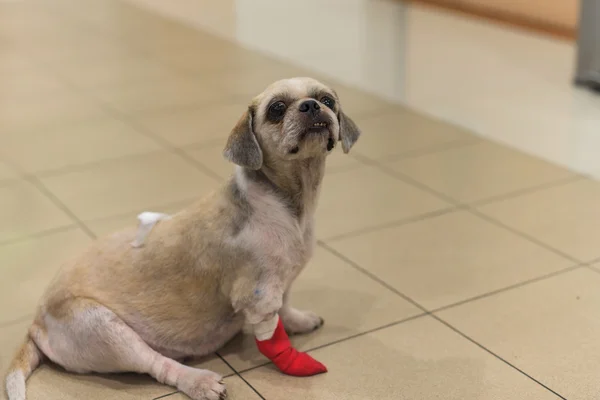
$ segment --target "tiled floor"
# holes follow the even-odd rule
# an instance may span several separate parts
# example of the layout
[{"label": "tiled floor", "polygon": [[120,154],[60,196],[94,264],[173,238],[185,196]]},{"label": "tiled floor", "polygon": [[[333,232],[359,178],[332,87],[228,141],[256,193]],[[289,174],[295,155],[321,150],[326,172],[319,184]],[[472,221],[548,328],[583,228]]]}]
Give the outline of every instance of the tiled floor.
[{"label": "tiled floor", "polygon": [[[347,111],[365,132],[350,156],[332,155],[317,216],[319,245],[312,262],[295,286],[294,299],[298,307],[313,309],[324,317],[327,325],[314,334],[293,338],[296,345],[326,363],[330,372],[312,379],[285,378],[264,361],[248,336],[240,336],[214,356],[196,363],[226,375],[231,400],[270,399],[544,400],[548,399],[595,400],[600,397],[600,250],[600,183],[480,138],[467,131],[427,117],[349,87],[334,84]],[[62,261],[97,237],[134,222],[136,213],[149,209],[171,213],[219,185],[233,169],[219,157],[224,140],[250,97],[276,78],[312,72],[270,59],[226,41],[141,10],[118,0],[33,0],[0,4],[0,371],[4,371],[17,343],[22,339],[39,295]],[[141,375],[75,376],[45,363],[28,382],[28,400],[118,399],[182,399],[186,397]]]}]

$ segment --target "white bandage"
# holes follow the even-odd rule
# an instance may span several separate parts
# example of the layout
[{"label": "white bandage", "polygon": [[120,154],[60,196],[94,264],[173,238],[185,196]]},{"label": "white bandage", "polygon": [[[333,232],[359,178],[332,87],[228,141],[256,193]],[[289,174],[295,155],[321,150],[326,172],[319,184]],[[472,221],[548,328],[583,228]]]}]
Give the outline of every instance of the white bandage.
[{"label": "white bandage", "polygon": [[261,341],[268,340],[272,338],[278,324],[279,320],[279,315],[275,314],[274,316],[257,324],[253,325],[254,334],[257,340]]},{"label": "white bandage", "polygon": [[171,218],[171,216],[162,213],[150,212],[141,212],[137,217],[139,221],[138,229],[134,241],[130,243],[134,247],[141,247],[144,243],[147,236],[156,224],[158,222],[162,220],[166,220]]}]

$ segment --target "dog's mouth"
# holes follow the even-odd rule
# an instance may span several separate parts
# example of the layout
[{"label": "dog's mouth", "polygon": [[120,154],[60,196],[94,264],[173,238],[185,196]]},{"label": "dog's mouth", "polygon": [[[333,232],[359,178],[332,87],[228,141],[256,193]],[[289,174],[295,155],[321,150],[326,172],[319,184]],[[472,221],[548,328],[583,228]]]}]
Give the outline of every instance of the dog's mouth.
[{"label": "dog's mouth", "polygon": [[319,136],[321,135],[329,132],[329,124],[326,122],[315,122],[310,126],[301,134],[300,139],[300,140],[304,140],[310,136]]},{"label": "dog's mouth", "polygon": [[[299,142],[302,142],[312,138],[322,140],[326,138],[327,139],[326,146],[327,151],[330,152],[335,146],[335,140],[329,130],[330,124],[326,121],[319,121],[313,123],[306,128],[299,136]],[[298,153],[300,149],[299,146],[294,146],[289,152],[290,154],[294,154]]]},{"label": "dog's mouth", "polygon": [[[329,124],[326,122],[317,122],[313,124],[313,126],[308,129],[308,134],[312,133],[316,134],[329,133]],[[326,147],[328,152],[330,152],[335,146],[335,142],[334,138],[330,135],[328,139]]]}]

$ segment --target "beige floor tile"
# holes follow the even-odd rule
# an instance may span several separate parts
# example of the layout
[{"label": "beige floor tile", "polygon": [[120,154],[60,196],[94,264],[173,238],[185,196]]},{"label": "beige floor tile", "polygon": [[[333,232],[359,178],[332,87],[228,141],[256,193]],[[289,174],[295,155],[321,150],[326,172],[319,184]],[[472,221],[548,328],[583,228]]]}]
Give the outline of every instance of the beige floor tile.
[{"label": "beige floor tile", "polygon": [[587,269],[579,269],[567,273],[441,312],[439,316],[481,344],[559,393],[567,399],[593,400],[597,398],[600,391],[600,383],[597,378],[600,373],[600,343],[597,339],[600,323],[598,311],[600,304],[600,274]]},{"label": "beige floor tile", "polygon": [[125,214],[112,217],[104,218],[86,222],[86,224],[93,233],[100,237],[131,227],[137,226],[138,222],[137,217],[140,211],[150,211],[164,213],[172,215],[188,206],[194,202],[194,199],[190,199],[179,202],[162,206],[155,206],[147,210],[140,210],[136,212],[129,212]]},{"label": "beige floor tile", "polygon": [[512,399],[559,400],[556,396],[483,350],[472,344],[440,323],[430,318],[421,318],[312,352],[313,356],[324,363],[329,369],[328,373],[312,378],[302,379],[287,377],[268,366],[242,374],[265,398],[293,400],[307,399],[334,400],[340,399],[349,400],[378,399],[385,400],[431,400],[435,399],[454,400],[476,399],[481,400]]},{"label": "beige floor tile", "polygon": [[11,98],[0,96],[0,128],[3,132],[22,131],[51,128],[89,119],[108,116],[96,102],[77,94],[69,92],[61,92],[43,96],[34,95]]},{"label": "beige floor tile", "polygon": [[508,148],[488,142],[482,142],[475,144],[458,147],[430,154],[389,163],[390,168],[403,173],[432,188],[462,202],[472,202],[505,194],[552,182],[575,175],[567,170]]},{"label": "beige floor tile", "polygon": [[138,115],[135,120],[153,134],[160,137],[175,146],[183,146],[198,143],[203,143],[221,140],[223,144],[235,125],[247,108],[247,103],[210,104],[203,106]]},{"label": "beige floor tile", "polygon": [[454,142],[460,140],[476,139],[469,133],[457,127],[423,116],[407,109],[398,106],[391,112],[366,118],[357,118],[355,121],[363,133],[359,141],[353,149],[356,153],[374,160],[383,160],[404,154]]},{"label": "beige floor tile", "polygon": [[18,176],[16,171],[11,167],[5,163],[1,161],[0,162],[0,184],[6,183],[6,181],[13,180],[17,178]]},{"label": "beige floor tile", "polygon": [[22,182],[0,187],[0,242],[18,238],[44,231],[73,224],[72,220],[58,208],[45,196],[33,186],[26,182]]},{"label": "beige floor tile", "polygon": [[138,32],[141,22],[154,23],[147,28],[157,28],[159,24],[169,22],[175,26],[179,25],[177,22],[160,16],[159,14],[148,11],[132,2],[125,2],[121,0],[105,0],[92,2],[83,7],[79,7],[80,3],[75,0],[36,0],[44,3],[44,7],[49,9],[58,14],[69,18],[80,24],[83,24],[112,33],[123,33],[122,40],[135,31],[141,35],[150,33],[148,31]]},{"label": "beige floor tile", "polygon": [[325,178],[316,216],[317,226],[317,234],[319,238],[328,238],[372,227],[392,221],[415,216],[436,210],[446,208],[448,204],[431,195],[402,182],[372,167],[363,167],[337,173]]},{"label": "beige floor tile", "polygon": [[93,95],[118,111],[130,114],[182,107],[205,104],[211,104],[215,102],[226,102],[231,96],[215,88],[207,79],[185,78],[169,79],[150,82],[111,86],[91,91]]},{"label": "beige floor tile", "polygon": [[48,66],[54,70],[59,71],[66,65],[70,63],[78,64],[91,61],[104,62],[126,58],[137,52],[117,37],[105,36],[99,33],[86,30],[74,29],[69,27],[57,28],[49,32],[44,32],[43,36],[36,34],[19,36],[18,41],[19,47],[25,51],[27,56]]},{"label": "beige floor tile", "polygon": [[[227,390],[228,395],[227,400],[259,400],[260,398],[243,380],[236,376],[232,376],[224,380]],[[167,397],[163,400],[189,400],[189,398],[183,394],[178,393]]]},{"label": "beige floor tile", "polygon": [[600,248],[595,241],[590,239],[599,235],[600,205],[600,184],[589,179],[576,182],[559,186],[490,204],[482,207],[481,211],[499,220],[504,223],[530,235],[576,258],[587,261],[600,257]]},{"label": "beige floor tile", "polygon": [[[207,76],[211,73],[221,74],[226,71],[234,71],[255,70],[263,68],[270,69],[275,62],[271,59],[259,53],[241,47],[224,40],[216,40],[213,36],[210,41],[195,35],[187,40],[193,43],[188,45],[185,40],[178,43],[171,38],[154,41],[149,46],[151,54],[164,64],[175,67],[183,71],[201,76]],[[210,53],[210,57],[205,56]]]},{"label": "beige floor tile", "polygon": [[67,22],[60,16],[49,12],[33,2],[3,2],[0,14],[0,32],[5,34],[10,33],[20,33],[45,32],[55,30],[59,26]]},{"label": "beige floor tile", "polygon": [[[292,296],[292,304],[299,309],[313,311],[325,319],[325,325],[318,332],[293,337],[293,343],[298,348],[304,350],[323,345],[420,314],[420,310],[395,294],[365,276],[326,250],[318,247],[312,260],[294,284]],[[252,334],[239,336],[221,352],[232,367],[239,371],[268,361],[258,353]]]},{"label": "beige floor tile", "polygon": [[[63,18],[48,18],[48,13],[39,19],[24,20],[18,21],[13,18],[13,25],[0,21],[0,31],[8,44],[7,48],[18,50],[24,57],[40,62],[33,56],[39,51],[49,53],[49,49],[54,49],[59,52],[66,46],[76,41],[81,41],[83,37],[90,36],[85,32],[77,31],[73,26]],[[2,14],[5,15],[6,9],[5,7]],[[32,9],[26,12],[36,12]]]},{"label": "beige floor tile", "polygon": [[154,141],[137,132],[125,123],[114,119],[107,118],[88,121],[63,127],[44,130],[37,130],[23,133],[19,132],[5,134],[0,139],[0,151],[26,172],[33,173],[59,169],[109,159],[159,150],[160,146]]},{"label": "beige floor tile", "polygon": [[67,173],[62,175],[43,178],[43,183],[81,219],[89,220],[137,211],[143,211],[161,204],[167,204],[185,200],[197,196],[203,196],[216,186],[215,181],[176,155],[166,152],[159,152],[125,159],[121,159],[93,166],[87,169]]},{"label": "beige floor tile", "polygon": [[5,74],[0,74],[0,91],[3,97],[15,98],[13,97],[49,95],[55,92],[65,91],[66,87],[60,80],[48,73],[42,71],[31,69],[26,69],[22,71],[11,71]]},{"label": "beige floor tile", "polygon": [[41,68],[32,61],[15,51],[11,51],[7,49],[3,49],[0,53],[0,73],[4,79],[5,78],[13,74],[27,73],[31,73],[33,74],[41,72]]},{"label": "beige floor tile", "polygon": [[33,313],[38,302],[49,283],[63,263],[84,249],[90,243],[91,239],[79,229],[74,228],[67,230],[0,246],[0,272],[3,278],[0,282],[0,325]]},{"label": "beige floor tile", "polygon": [[99,88],[106,86],[126,85],[138,82],[147,82],[159,80],[174,79],[178,78],[176,72],[147,58],[136,56],[124,56],[118,58],[110,59],[105,61],[84,59],[77,63],[73,62],[66,63],[57,71],[64,79],[81,88]]},{"label": "beige floor tile", "polygon": [[564,259],[503,229],[466,212],[454,212],[437,217],[335,241],[329,245],[430,310],[458,302],[569,267],[574,263]]}]

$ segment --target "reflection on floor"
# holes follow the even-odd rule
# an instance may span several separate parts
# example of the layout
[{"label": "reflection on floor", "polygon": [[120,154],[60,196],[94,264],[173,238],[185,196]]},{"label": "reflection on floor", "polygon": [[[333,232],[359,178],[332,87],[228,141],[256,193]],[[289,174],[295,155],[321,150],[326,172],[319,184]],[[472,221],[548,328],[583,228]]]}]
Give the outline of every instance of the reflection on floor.
[{"label": "reflection on floor", "polygon": [[[311,335],[293,338],[297,346],[312,353],[329,367],[329,374],[307,379],[285,378],[256,354],[251,338],[241,336],[216,355],[192,364],[225,374],[231,399],[461,399],[595,399],[600,391],[600,312],[600,248],[597,243],[600,215],[600,184],[578,174],[486,140],[465,129],[429,118],[394,103],[389,95],[376,96],[333,81],[346,109],[365,133],[351,154],[331,156],[317,218],[319,245],[312,263],[295,285],[294,300],[299,307],[313,309],[326,318],[325,328]],[[62,261],[98,236],[135,222],[136,212],[151,209],[170,213],[218,186],[232,170],[220,157],[223,141],[250,97],[277,78],[293,75],[328,75],[274,59],[119,1],[34,0],[0,3],[0,271],[0,371],[4,371],[17,343],[22,339],[40,294]],[[28,399],[185,399],[182,395],[141,375],[75,376],[47,364],[35,372],[28,384]],[[416,98],[434,112],[464,100],[478,85],[451,89],[459,67],[449,64],[446,80],[428,70],[417,71],[409,64],[400,83],[408,93],[432,79]],[[496,128],[510,136],[514,127],[529,131],[540,122],[556,130],[564,125],[543,119],[560,103],[523,85],[531,75],[540,82],[551,78],[532,69],[518,81],[525,99],[544,110],[544,116],[525,108],[518,110],[523,119],[496,120]],[[488,112],[480,117],[496,118],[495,110],[514,109],[512,88],[502,87],[506,96],[469,103]],[[571,112],[582,117],[594,103],[578,92]],[[473,82],[494,84],[480,64],[472,73]],[[423,46],[410,46],[415,55],[431,50]],[[452,50],[465,52],[474,38],[465,36],[465,47]],[[355,1],[341,11],[350,13],[361,2]],[[330,26],[328,34],[339,39],[339,31]],[[503,63],[501,54],[487,64]],[[340,71],[342,82],[355,84]],[[239,1],[241,11],[249,2]]]}]

